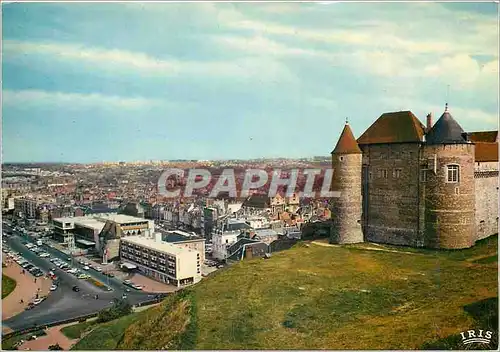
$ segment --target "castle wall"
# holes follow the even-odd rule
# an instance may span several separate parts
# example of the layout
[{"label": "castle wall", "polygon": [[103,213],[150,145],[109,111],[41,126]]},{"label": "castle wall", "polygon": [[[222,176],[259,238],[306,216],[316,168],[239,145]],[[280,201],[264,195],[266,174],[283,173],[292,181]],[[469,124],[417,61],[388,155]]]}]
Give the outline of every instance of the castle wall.
[{"label": "castle wall", "polygon": [[340,198],[331,198],[331,206],[333,225],[331,231],[331,235],[330,242],[343,244],[364,242],[364,240],[361,223],[362,215],[361,211],[362,207],[361,183],[362,163],[362,154],[332,154],[332,167],[334,171],[332,177],[332,185],[331,190],[341,192]]},{"label": "castle wall", "polygon": [[[422,162],[426,160],[428,169],[426,182],[422,182],[422,187],[425,187],[425,246],[433,248],[458,249],[471,247],[475,243],[476,236],[475,205],[474,152],[474,144],[459,144],[457,145],[446,145],[424,146]],[[460,168],[460,176],[458,183],[447,183],[447,168],[448,164],[457,164]]]},{"label": "castle wall", "polygon": [[364,145],[360,146],[363,151],[363,166],[367,168],[363,175],[363,222],[366,241],[399,245],[422,246],[423,240],[419,234],[423,232],[419,228],[419,155],[420,145],[416,143],[397,144]]},{"label": "castle wall", "polygon": [[476,163],[474,177],[476,198],[475,202],[476,238],[477,240],[482,239],[494,234],[498,233],[498,211],[499,202],[498,193],[499,187],[498,162],[482,162],[480,163]]}]

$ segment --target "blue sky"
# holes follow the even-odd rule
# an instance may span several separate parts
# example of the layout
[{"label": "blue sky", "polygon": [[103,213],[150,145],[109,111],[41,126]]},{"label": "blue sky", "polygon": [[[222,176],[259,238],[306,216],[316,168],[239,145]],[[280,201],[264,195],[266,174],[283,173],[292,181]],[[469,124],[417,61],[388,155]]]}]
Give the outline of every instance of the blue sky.
[{"label": "blue sky", "polygon": [[471,4],[415,3],[337,3],[333,4],[309,3],[107,3],[12,3],[3,5],[3,45],[2,130],[3,162],[52,161],[83,162],[188,159],[327,156],[334,146],[347,116],[357,137],[386,111],[412,110],[423,123],[428,112],[433,112],[437,119],[442,113],[449,89],[450,112],[466,131],[498,129],[498,46],[497,5],[493,3]]}]

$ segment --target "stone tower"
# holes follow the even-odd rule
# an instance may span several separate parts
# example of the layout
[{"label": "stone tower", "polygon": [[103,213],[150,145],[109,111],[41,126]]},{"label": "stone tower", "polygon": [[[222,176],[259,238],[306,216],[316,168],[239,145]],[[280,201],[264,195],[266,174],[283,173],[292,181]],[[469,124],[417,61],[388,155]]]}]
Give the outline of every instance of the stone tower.
[{"label": "stone tower", "polygon": [[333,173],[331,190],[340,192],[340,198],[331,198],[331,207],[333,224],[331,230],[330,242],[333,243],[343,244],[364,242],[364,239],[361,225],[362,207],[362,195],[361,191],[362,181],[362,153],[355,139],[347,121],[335,148],[331,153]]},{"label": "stone tower", "polygon": [[467,248],[474,245],[476,236],[475,217],[475,191],[474,168],[474,144],[468,141],[466,133],[450,114],[446,105],[445,111],[426,136],[426,140],[423,150],[423,162],[426,166],[425,193],[425,232],[424,239],[426,247],[449,249]]}]

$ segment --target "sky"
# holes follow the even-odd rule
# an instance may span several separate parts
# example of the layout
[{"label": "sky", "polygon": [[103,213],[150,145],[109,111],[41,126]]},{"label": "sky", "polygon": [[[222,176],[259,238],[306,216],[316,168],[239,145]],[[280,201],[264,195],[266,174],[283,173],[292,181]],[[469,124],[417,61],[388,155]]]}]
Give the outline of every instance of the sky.
[{"label": "sky", "polygon": [[334,147],[347,118],[357,138],[384,112],[410,110],[424,123],[426,114],[432,112],[437,120],[448,101],[451,113],[466,131],[498,129],[498,5],[494,3],[252,3],[2,3],[2,150],[4,162],[85,162],[187,159],[241,159],[267,157],[303,157],[328,155]]}]

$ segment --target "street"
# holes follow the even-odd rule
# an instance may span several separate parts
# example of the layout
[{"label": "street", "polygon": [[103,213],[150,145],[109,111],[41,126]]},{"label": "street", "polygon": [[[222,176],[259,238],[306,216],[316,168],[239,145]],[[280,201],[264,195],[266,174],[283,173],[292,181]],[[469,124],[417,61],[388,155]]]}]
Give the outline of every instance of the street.
[{"label": "street", "polygon": [[[88,270],[88,274],[112,288],[110,292],[97,287],[86,280],[81,280],[56,267],[55,272],[59,279],[59,286],[57,290],[50,293],[46,300],[33,309],[25,311],[13,317],[3,321],[3,325],[15,330],[27,328],[37,325],[43,325],[96,312],[112,305],[113,299],[122,297],[127,287],[117,280],[106,276],[93,270]],[[55,267],[48,259],[41,258],[27,248],[21,241],[28,240],[27,236],[20,237],[17,233],[7,238],[7,243],[14,251],[18,252],[27,260],[46,272]],[[146,292],[132,290],[126,293],[131,304],[135,304],[152,299]],[[44,245],[44,249],[52,256],[66,260],[68,256],[61,252],[48,246]],[[73,292],[72,287],[76,285],[80,288],[80,292]],[[73,261],[72,266],[81,269],[81,265]],[[94,299],[97,294],[99,299]]]}]

